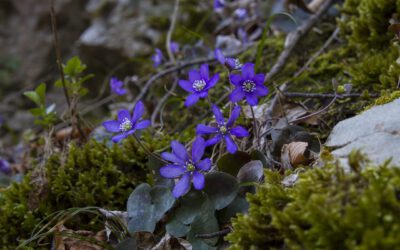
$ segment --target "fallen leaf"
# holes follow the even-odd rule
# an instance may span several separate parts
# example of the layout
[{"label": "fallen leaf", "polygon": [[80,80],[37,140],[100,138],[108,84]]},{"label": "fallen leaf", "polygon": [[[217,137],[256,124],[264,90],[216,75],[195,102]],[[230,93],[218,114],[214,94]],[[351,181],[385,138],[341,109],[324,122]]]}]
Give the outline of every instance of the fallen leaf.
[{"label": "fallen leaf", "polygon": [[301,164],[304,165],[309,163],[309,159],[306,155],[308,144],[307,142],[291,142],[291,143],[283,145],[281,153],[281,161],[285,169],[291,169],[295,168]]}]

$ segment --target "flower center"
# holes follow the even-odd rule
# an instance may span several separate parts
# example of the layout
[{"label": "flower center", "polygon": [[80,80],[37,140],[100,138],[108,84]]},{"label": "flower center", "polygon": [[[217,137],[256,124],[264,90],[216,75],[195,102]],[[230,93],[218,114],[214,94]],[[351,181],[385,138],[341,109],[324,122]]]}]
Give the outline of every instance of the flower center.
[{"label": "flower center", "polygon": [[195,170],[195,166],[191,163],[187,163],[186,166],[187,170],[190,172],[194,171]]},{"label": "flower center", "polygon": [[220,133],[225,134],[227,131],[227,127],[223,125],[218,127],[220,128],[219,129]]},{"label": "flower center", "polygon": [[238,70],[242,68],[242,64],[240,63],[239,59],[235,59],[234,63],[235,61],[235,64],[234,69]]},{"label": "flower center", "polygon": [[249,93],[254,92],[256,89],[256,84],[251,80],[247,80],[243,82],[242,86],[242,90]]},{"label": "flower center", "polygon": [[130,131],[128,130],[132,129],[132,123],[128,118],[124,118],[123,122],[120,125],[120,130],[123,132]]},{"label": "flower center", "polygon": [[206,82],[202,79],[198,80],[195,80],[192,85],[193,89],[198,92],[202,91],[205,87],[206,86]]}]

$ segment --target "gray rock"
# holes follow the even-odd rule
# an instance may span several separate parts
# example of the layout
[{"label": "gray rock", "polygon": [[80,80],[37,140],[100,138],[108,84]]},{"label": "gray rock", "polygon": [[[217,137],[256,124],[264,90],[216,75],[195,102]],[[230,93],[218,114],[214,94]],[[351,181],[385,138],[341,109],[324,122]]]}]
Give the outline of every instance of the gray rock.
[{"label": "gray rock", "polygon": [[112,67],[130,58],[146,55],[152,53],[154,49],[154,45],[160,41],[163,35],[161,31],[153,27],[149,24],[148,19],[155,16],[168,18],[171,14],[173,6],[170,1],[163,1],[157,4],[150,1],[108,0],[91,0],[86,7],[86,11],[91,14],[91,24],[82,34],[77,44],[80,56],[90,68],[100,68],[102,69]]},{"label": "gray rock", "polygon": [[376,106],[354,117],[342,121],[335,126],[326,142],[325,146],[333,149],[332,154],[347,166],[347,157],[352,150],[359,149],[368,156],[368,158],[377,164],[380,164],[392,157],[392,165],[400,166],[400,98],[390,103],[384,105]]}]

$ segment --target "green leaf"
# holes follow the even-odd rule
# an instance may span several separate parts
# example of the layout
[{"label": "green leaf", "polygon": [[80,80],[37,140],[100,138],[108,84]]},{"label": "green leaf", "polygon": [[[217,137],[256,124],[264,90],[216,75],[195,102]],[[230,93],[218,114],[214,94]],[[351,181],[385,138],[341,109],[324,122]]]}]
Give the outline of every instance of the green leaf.
[{"label": "green leaf", "polygon": [[117,244],[119,245],[115,246],[115,250],[134,250],[138,249],[136,241],[136,239],[132,238],[128,238]]},{"label": "green leaf", "polygon": [[201,191],[192,190],[180,199],[180,203],[175,212],[175,215],[177,219],[178,220],[184,224],[188,224],[192,223],[194,219],[201,211],[201,209],[204,203],[207,202],[207,197],[200,192]]},{"label": "green leaf", "polygon": [[86,69],[86,65],[82,64],[81,60],[77,57],[75,56],[71,58],[63,68],[65,74],[71,77],[76,77]]},{"label": "green leaf", "polygon": [[29,110],[33,116],[37,116],[36,117],[45,115],[44,110],[41,108],[34,108]]},{"label": "green leaf", "polygon": [[36,93],[38,94],[39,98],[41,104],[43,105],[45,104],[46,92],[46,85],[45,83],[41,83],[35,90]]},{"label": "green leaf", "polygon": [[189,232],[190,228],[191,227],[182,223],[174,216],[175,217],[172,217],[166,225],[166,231],[173,236],[178,238],[179,237],[184,237]]},{"label": "green leaf", "polygon": [[228,153],[224,155],[218,160],[217,165],[219,170],[221,171],[229,174],[236,177],[237,174],[240,168],[245,164],[251,160],[251,159],[250,155],[246,153],[241,151],[238,151],[234,154],[230,154]]},{"label": "green leaf", "polygon": [[153,232],[155,228],[156,224],[173,205],[175,201],[175,199],[172,195],[171,191],[165,187],[158,186],[151,188],[147,183],[143,183],[136,188],[129,197],[127,205],[128,215],[130,219],[128,224],[128,228],[130,232],[137,232],[142,231]]},{"label": "green leaf", "polygon": [[147,183],[143,183],[136,188],[131,194],[128,199],[127,206],[128,215],[130,219],[128,226],[128,230],[132,233],[142,231],[153,232],[155,228],[157,220],[154,217],[154,211],[155,207],[152,204],[152,198],[150,193],[151,187]]},{"label": "green leaf", "polygon": [[251,161],[245,164],[239,171],[238,175],[237,175],[239,182],[258,182],[262,179],[263,175],[263,166],[261,161],[257,160],[253,161]]},{"label": "green leaf", "polygon": [[41,106],[40,97],[35,91],[27,91],[23,93],[27,98],[34,102],[37,106]]},{"label": "green leaf", "polygon": [[229,205],[233,201],[237,194],[239,189],[239,184],[236,178],[226,173],[220,172],[211,172],[205,176],[205,186],[204,190],[207,194],[209,199],[214,205],[215,209],[219,210]]},{"label": "green leaf", "polygon": [[195,236],[200,234],[204,234],[213,233],[219,231],[219,225],[217,220],[215,216],[215,211],[212,203],[208,201],[203,204],[201,208],[201,212],[195,219],[191,225],[191,228],[187,236],[187,240],[191,243],[194,249],[216,249],[212,247],[218,242],[218,236],[213,238],[207,239],[202,239]]},{"label": "green leaf", "polygon": [[174,205],[175,201],[175,199],[172,194],[170,189],[165,187],[158,186],[154,186],[150,192],[151,197],[154,204],[155,209],[154,210],[154,217],[156,221],[159,221],[170,208]]},{"label": "green leaf", "polygon": [[234,200],[225,208],[221,210],[218,214],[218,218],[221,223],[229,223],[232,217],[233,218],[236,214],[240,213],[243,214],[247,212],[249,207],[249,204],[245,197],[245,195],[239,194],[238,194]]},{"label": "green leaf", "polygon": [[250,155],[252,160],[259,160],[261,161],[264,168],[267,168],[268,166],[268,162],[266,156],[262,152],[258,150],[255,150],[250,153]]}]

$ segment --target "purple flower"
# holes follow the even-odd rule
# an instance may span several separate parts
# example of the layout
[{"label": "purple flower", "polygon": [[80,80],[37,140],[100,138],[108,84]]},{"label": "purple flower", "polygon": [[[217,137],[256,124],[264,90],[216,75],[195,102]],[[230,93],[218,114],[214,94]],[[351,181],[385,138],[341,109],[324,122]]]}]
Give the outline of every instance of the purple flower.
[{"label": "purple flower", "polygon": [[242,66],[239,60],[234,58],[226,58],[220,49],[215,49],[214,54],[215,58],[223,65],[227,66],[230,70],[240,70]]},{"label": "purple flower", "polygon": [[208,64],[204,64],[200,66],[200,71],[194,70],[190,70],[188,74],[189,76],[189,80],[179,80],[179,86],[191,94],[187,97],[185,102],[185,106],[188,107],[196,103],[200,99],[198,98],[203,98],[207,97],[209,89],[216,85],[219,79],[219,74],[216,74],[210,78],[209,73],[209,68]]},{"label": "purple flower", "polygon": [[269,91],[267,87],[263,85],[265,77],[265,74],[254,74],[254,64],[250,63],[246,63],[242,68],[242,75],[232,74],[230,75],[230,79],[231,83],[235,86],[235,88],[230,95],[230,100],[233,102],[237,102],[245,98],[246,98],[248,105],[254,106],[258,104],[258,98],[267,95]]},{"label": "purple flower", "polygon": [[208,158],[202,159],[205,149],[205,142],[203,138],[197,137],[192,146],[191,158],[189,155],[184,146],[176,140],[171,142],[172,153],[165,152],[161,154],[162,158],[173,163],[160,168],[160,173],[163,177],[172,179],[181,178],[176,183],[172,192],[175,198],[185,195],[189,190],[192,182],[195,189],[200,190],[204,188],[205,178],[203,173],[209,171],[211,167],[211,160]]},{"label": "purple flower", "polygon": [[129,111],[124,109],[119,111],[117,116],[117,120],[112,120],[104,122],[103,125],[107,131],[114,133],[120,133],[112,137],[112,141],[116,143],[120,141],[128,136],[132,134],[137,130],[141,130],[150,126],[150,120],[145,120],[139,121],[144,112],[144,104],[140,101],[135,105],[133,115],[131,116]]},{"label": "purple flower", "polygon": [[156,48],[155,51],[157,52],[153,55],[152,55],[151,59],[152,59],[154,63],[153,65],[155,68],[159,66],[162,62],[163,58],[163,55],[160,49]]},{"label": "purple flower", "polygon": [[247,16],[247,10],[244,8],[239,8],[234,11],[234,15],[239,19],[241,19],[241,20],[246,18]]},{"label": "purple flower", "polygon": [[239,28],[237,31],[237,34],[239,38],[242,42],[243,44],[247,44],[248,42],[248,37],[247,33],[243,28]]},{"label": "purple flower", "polygon": [[214,0],[214,10],[216,11],[222,8],[224,8],[225,5],[224,0]]},{"label": "purple flower", "polygon": [[232,135],[239,138],[245,137],[249,136],[249,132],[241,126],[237,126],[233,127],[234,124],[240,114],[241,109],[240,106],[235,106],[230,117],[227,122],[226,122],[219,108],[215,105],[213,105],[212,110],[215,116],[217,123],[217,127],[207,126],[208,125],[199,124],[196,129],[196,135],[204,135],[215,134],[215,136],[205,142],[205,146],[211,146],[216,144],[223,139],[225,140],[227,146],[227,150],[233,155],[237,150],[237,146],[233,140]]},{"label": "purple flower", "polygon": [[0,172],[1,172],[7,175],[11,173],[12,171],[10,165],[8,161],[3,159],[0,159]]},{"label": "purple flower", "polygon": [[171,42],[170,45],[170,49],[172,53],[177,53],[179,50],[179,44],[176,42]]},{"label": "purple flower", "polygon": [[127,92],[127,90],[123,88],[124,83],[116,78],[114,77],[113,76],[110,80],[110,85],[111,91],[118,95],[125,95]]}]

